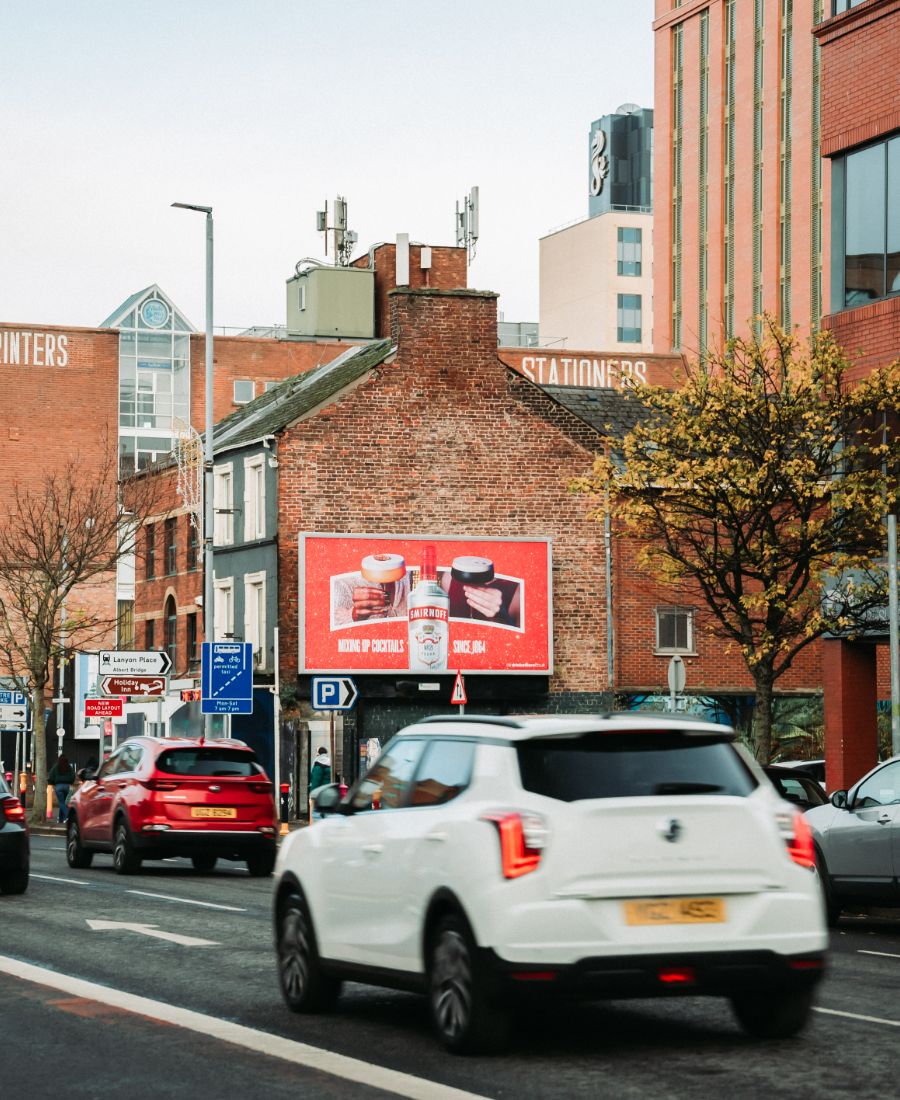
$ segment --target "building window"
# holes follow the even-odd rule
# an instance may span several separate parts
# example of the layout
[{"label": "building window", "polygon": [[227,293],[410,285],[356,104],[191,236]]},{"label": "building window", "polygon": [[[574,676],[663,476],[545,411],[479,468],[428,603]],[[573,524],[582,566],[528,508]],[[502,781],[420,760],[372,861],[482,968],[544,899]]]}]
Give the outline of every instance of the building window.
[{"label": "building window", "polygon": [[832,6],[831,11],[832,15],[843,13],[861,4],[865,0],[832,0]]},{"label": "building window", "polygon": [[135,640],[134,629],[134,603],[130,600],[118,600],[117,605],[117,648],[122,649],[133,649]]},{"label": "building window", "polygon": [[195,665],[198,661],[198,614],[195,612],[186,615],[187,637],[186,635],[187,647],[186,655],[188,666]]},{"label": "building window", "polygon": [[234,636],[234,582],[232,577],[214,581],[215,609],[215,641],[230,641]]},{"label": "building window", "polygon": [[249,541],[264,538],[266,533],[265,512],[265,457],[259,454],[244,460],[244,540]]},{"label": "building window", "polygon": [[233,469],[231,463],[214,468],[214,502],[215,512],[214,541],[216,545],[230,545],[234,540],[233,510]]},{"label": "building window", "polygon": [[252,645],[254,668],[266,668],[266,577],[264,572],[244,575],[244,641]]},{"label": "building window", "polygon": [[177,571],[177,519],[173,517],[165,520],[164,532],[165,538],[166,571],[167,575],[174,575]]},{"label": "building window", "polygon": [[657,607],[656,612],[656,653],[694,653],[693,634],[693,610],[688,607]]},{"label": "building window", "polygon": [[171,660],[173,669],[177,669],[177,610],[174,598],[169,596],[165,604],[165,648]]},{"label": "building window", "polygon": [[850,308],[900,293],[900,136],[864,148],[834,162],[838,181],[843,177],[844,232],[843,236],[844,308]]},{"label": "building window", "polygon": [[642,276],[642,230],[638,227],[617,227],[617,274],[621,276]]},{"label": "building window", "polygon": [[269,380],[264,383],[264,392],[267,393],[281,384],[283,380],[279,379],[277,380]]},{"label": "building window", "polygon": [[155,525],[149,524],[145,527],[146,533],[146,547],[145,551],[146,569],[146,574],[147,578],[152,578],[156,576],[155,530]]},{"label": "building window", "polygon": [[149,618],[145,623],[145,649],[151,651],[155,649],[155,620]]},{"label": "building window", "polygon": [[255,396],[255,383],[251,380],[239,380],[234,380],[233,387],[233,400],[235,404],[246,404],[252,401]]},{"label": "building window", "polygon": [[642,338],[642,302],[641,295],[633,294],[617,294],[617,341],[625,343],[640,343]]},{"label": "building window", "polygon": [[199,554],[199,538],[197,526],[188,517],[186,559],[186,567],[188,571],[196,570],[198,566]]}]

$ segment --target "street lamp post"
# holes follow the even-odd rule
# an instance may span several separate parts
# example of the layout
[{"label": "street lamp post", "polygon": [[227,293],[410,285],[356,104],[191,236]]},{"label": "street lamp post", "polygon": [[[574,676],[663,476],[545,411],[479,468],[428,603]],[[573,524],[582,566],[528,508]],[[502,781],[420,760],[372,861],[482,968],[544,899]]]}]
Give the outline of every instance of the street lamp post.
[{"label": "street lamp post", "polygon": [[[204,548],[204,589],[203,604],[204,640],[210,642],[214,641],[214,573],[213,550],[214,527],[213,476],[214,457],[213,452],[213,230],[212,207],[175,202],[173,207],[201,212],[206,215],[206,319],[205,342],[205,424],[204,447],[204,515],[203,526]],[[213,729],[211,713],[204,716],[204,736],[211,740]]]}]

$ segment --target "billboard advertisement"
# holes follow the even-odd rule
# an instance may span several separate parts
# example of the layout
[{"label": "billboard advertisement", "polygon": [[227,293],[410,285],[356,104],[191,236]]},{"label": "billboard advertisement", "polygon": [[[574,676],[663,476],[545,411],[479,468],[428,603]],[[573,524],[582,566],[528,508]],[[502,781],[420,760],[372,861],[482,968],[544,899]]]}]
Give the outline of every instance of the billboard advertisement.
[{"label": "billboard advertisement", "polygon": [[343,672],[430,675],[452,672],[548,675],[552,670],[551,544],[547,538],[509,539],[464,536],[342,535],[306,533],[299,536],[299,673]]}]

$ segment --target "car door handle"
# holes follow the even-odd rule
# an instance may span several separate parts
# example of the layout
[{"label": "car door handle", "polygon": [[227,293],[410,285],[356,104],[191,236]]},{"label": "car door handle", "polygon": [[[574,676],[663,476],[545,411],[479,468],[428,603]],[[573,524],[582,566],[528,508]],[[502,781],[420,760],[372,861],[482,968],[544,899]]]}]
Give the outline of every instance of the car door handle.
[{"label": "car door handle", "polygon": [[885,813],[880,814],[876,821],[880,824],[887,824],[891,823],[893,819],[893,815],[887,812],[883,812]]},{"label": "car door handle", "polygon": [[381,854],[383,851],[383,845],[379,844],[364,845],[362,851],[367,855],[375,856]]},{"label": "car door handle", "polygon": [[426,835],[426,839],[433,842],[442,842],[448,840],[448,834],[445,832],[433,832]]}]

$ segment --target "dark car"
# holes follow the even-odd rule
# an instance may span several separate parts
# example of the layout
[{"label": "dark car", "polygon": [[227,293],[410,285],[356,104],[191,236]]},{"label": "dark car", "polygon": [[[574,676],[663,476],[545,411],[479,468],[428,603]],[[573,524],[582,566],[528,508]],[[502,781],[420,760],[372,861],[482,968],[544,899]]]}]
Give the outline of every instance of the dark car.
[{"label": "dark car", "polygon": [[246,861],[251,876],[270,875],[276,858],[277,830],[273,786],[252,750],[242,741],[137,737],[126,741],[106,760],[96,774],[90,773],[68,802],[66,857],[71,868],[89,867],[96,852],[111,852],[115,870],[122,875],[137,872],[143,860],[180,856],[189,857],[198,871],[211,872],[219,858]]},{"label": "dark car", "polygon": [[24,808],[12,792],[4,778],[0,775],[0,894],[23,894],[28,887],[30,859],[29,837]]},{"label": "dark car", "polygon": [[765,767],[764,771],[784,799],[798,806],[804,811],[826,804],[828,800],[821,786],[814,776],[797,768],[785,768],[774,765]]}]

